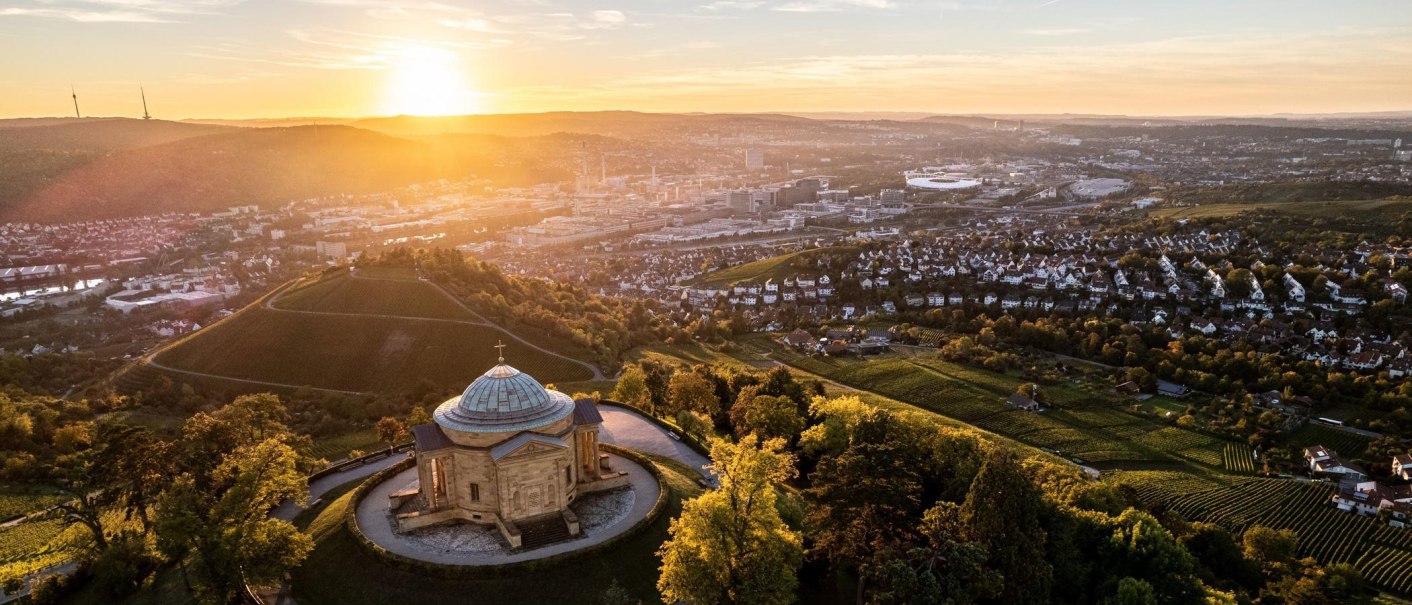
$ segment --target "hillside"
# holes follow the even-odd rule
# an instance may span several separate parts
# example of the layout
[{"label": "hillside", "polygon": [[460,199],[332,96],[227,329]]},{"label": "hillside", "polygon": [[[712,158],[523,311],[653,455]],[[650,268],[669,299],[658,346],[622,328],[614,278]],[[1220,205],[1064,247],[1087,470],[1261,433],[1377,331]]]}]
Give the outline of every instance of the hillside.
[{"label": "hillside", "polygon": [[700,287],[721,287],[733,285],[740,282],[763,282],[769,279],[779,282],[795,274],[818,276],[820,269],[832,266],[834,261],[857,255],[858,247],[846,247],[822,248],[789,253],[710,272],[689,280],[688,284]]},{"label": "hillside", "polygon": [[[589,370],[573,360],[557,357],[524,345],[497,328],[483,324],[427,282],[361,279],[337,277],[300,286],[286,295],[277,296],[269,306],[257,304],[156,354],[153,361],[160,367],[215,376],[346,391],[391,392],[408,390],[429,383],[439,389],[459,388],[494,365],[498,353],[494,345],[503,340],[506,344],[504,355],[509,362],[544,383],[579,381],[592,377]],[[172,378],[179,382],[189,375],[178,372]]]},{"label": "hillside", "polygon": [[[348,127],[308,126],[264,129],[217,129],[217,133],[117,151],[84,162],[76,157],[65,172],[46,175],[47,183],[35,192],[0,198],[0,219],[50,221],[111,217],[171,211],[210,211],[241,204],[276,204],[291,200],[340,193],[368,193],[438,178],[485,174],[524,178],[516,166],[492,167],[475,147],[439,147]],[[29,176],[36,179],[44,168],[35,167]],[[0,172],[0,181],[10,177]]]}]

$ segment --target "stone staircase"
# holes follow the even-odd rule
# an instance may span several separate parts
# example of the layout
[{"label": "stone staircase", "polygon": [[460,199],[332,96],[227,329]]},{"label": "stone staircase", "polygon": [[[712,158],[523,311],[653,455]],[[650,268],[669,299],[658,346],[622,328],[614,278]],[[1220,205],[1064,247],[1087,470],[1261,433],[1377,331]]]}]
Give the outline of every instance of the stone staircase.
[{"label": "stone staircase", "polygon": [[571,537],[568,526],[561,515],[556,514],[540,520],[518,522],[517,525],[521,535],[521,549],[532,549],[567,540]]}]

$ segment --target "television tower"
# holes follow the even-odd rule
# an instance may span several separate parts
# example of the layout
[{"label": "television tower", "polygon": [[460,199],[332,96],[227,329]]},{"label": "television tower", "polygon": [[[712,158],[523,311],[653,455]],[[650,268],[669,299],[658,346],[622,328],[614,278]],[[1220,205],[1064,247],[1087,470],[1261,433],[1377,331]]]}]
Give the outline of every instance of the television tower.
[{"label": "television tower", "polygon": [[143,110],[143,116],[142,116],[144,120],[150,120],[151,117],[148,111],[147,105],[145,99],[145,90],[140,86],[140,93],[142,98]]},{"label": "television tower", "polygon": [[71,94],[73,101],[76,117],[77,118],[81,118],[76,93],[76,92],[71,84]]}]

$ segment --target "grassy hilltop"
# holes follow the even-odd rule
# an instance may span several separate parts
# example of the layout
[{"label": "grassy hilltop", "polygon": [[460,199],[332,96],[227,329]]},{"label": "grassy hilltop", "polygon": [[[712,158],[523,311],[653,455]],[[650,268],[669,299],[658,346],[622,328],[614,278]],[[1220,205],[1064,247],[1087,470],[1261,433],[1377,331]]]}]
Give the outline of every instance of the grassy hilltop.
[{"label": "grassy hilltop", "polygon": [[[302,284],[276,296],[268,307],[258,303],[155,355],[155,363],[180,370],[235,378],[347,391],[382,392],[406,390],[429,382],[439,389],[463,386],[495,363],[498,352],[494,345],[501,340],[506,344],[504,355],[508,362],[544,383],[586,380],[592,374],[580,364],[535,350],[516,341],[496,327],[474,323],[479,320],[431,284],[414,280],[360,279],[338,276]],[[554,343],[543,343],[546,349],[555,350]]]}]

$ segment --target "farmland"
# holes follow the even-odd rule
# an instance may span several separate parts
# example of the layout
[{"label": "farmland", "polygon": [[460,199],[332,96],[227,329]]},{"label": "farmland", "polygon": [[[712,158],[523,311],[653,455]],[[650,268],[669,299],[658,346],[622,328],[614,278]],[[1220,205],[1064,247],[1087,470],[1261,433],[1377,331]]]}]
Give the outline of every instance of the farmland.
[{"label": "farmland", "polygon": [[299,284],[279,295],[272,304],[277,308],[282,309],[331,313],[350,313],[415,317],[474,320],[474,316],[431,283],[416,281],[396,281],[384,279],[370,279],[362,277],[368,271],[362,270],[356,279],[346,274]]},{"label": "farmland", "polygon": [[1328,503],[1332,490],[1328,486],[1275,479],[1204,476],[1178,472],[1154,471],[1118,471],[1110,474],[1109,481],[1130,486],[1143,501],[1162,506],[1189,519],[1219,524],[1236,533],[1255,525],[1294,530],[1299,536],[1299,555],[1313,558],[1325,564],[1351,563],[1374,585],[1405,594],[1412,590],[1412,578],[1405,573],[1406,565],[1412,562],[1412,532],[1383,525],[1376,520],[1336,510]]},{"label": "farmland", "polygon": [[458,388],[497,362],[496,342],[504,341],[506,361],[543,382],[573,382],[594,377],[585,365],[529,347],[495,326],[487,325],[434,285],[416,280],[411,270],[370,268],[359,270],[359,278],[343,273],[304,280],[274,296],[268,307],[259,302],[153,355],[155,366],[210,376],[175,375],[177,381],[236,379],[355,392],[398,392],[426,386],[441,389]]},{"label": "farmland", "polygon": [[0,529],[0,579],[21,575],[68,558],[66,552],[67,542],[62,521],[57,519],[29,522],[6,528]]},{"label": "farmland", "polygon": [[[1256,524],[1296,531],[1300,538],[1299,553],[1326,564],[1343,563],[1354,565],[1376,587],[1405,594],[1412,591],[1412,577],[1404,572],[1412,562],[1412,531],[1386,526],[1376,520],[1340,511],[1330,504],[1330,486],[1253,476],[1262,466],[1248,445],[1199,431],[1168,425],[1112,404],[1103,393],[1085,391],[1081,385],[1052,385],[1043,388],[1051,401],[1063,405],[1038,414],[1010,408],[1002,401],[1022,380],[1018,377],[951,363],[936,357],[886,355],[868,360],[812,358],[773,345],[770,355],[799,369],[925,409],[1020,442],[1062,454],[1103,470],[1106,481],[1129,486],[1145,504],[1172,511],[1190,520],[1212,522],[1238,533]],[[1315,423],[1296,433],[1295,442],[1323,443],[1355,453],[1366,447],[1367,439]]]},{"label": "farmland", "polygon": [[1298,449],[1315,445],[1323,445],[1346,457],[1355,458],[1361,455],[1369,442],[1369,438],[1315,422],[1311,422],[1293,433],[1290,437],[1288,444],[1291,448]]},{"label": "farmland", "polygon": [[331,461],[337,461],[347,456],[351,450],[360,450],[366,453],[370,453],[380,448],[385,448],[384,444],[380,442],[375,432],[371,430],[360,430],[328,438],[315,439],[310,454],[316,457]]},{"label": "farmland", "polygon": [[462,386],[495,364],[497,340],[507,340],[504,355],[515,366],[544,382],[586,380],[592,373],[572,361],[543,353],[506,338],[497,328],[463,323],[422,321],[388,317],[292,314],[257,308],[249,308],[156,355],[154,361],[177,369],[229,377],[350,391],[386,392],[410,389],[425,380],[439,389]]},{"label": "farmland", "polygon": [[8,485],[0,489],[0,520],[5,520],[15,516],[41,510],[62,501],[64,498],[52,489],[40,487],[26,488]]},{"label": "farmland", "polygon": [[1226,218],[1250,211],[1264,211],[1309,218],[1338,218],[1353,214],[1375,220],[1392,219],[1412,210],[1412,201],[1393,199],[1376,199],[1371,200],[1319,201],[1289,201],[1242,203],[1214,203],[1183,207],[1165,208],[1152,211],[1149,216],[1175,219]]},{"label": "farmland", "polygon": [[1100,468],[1168,467],[1195,464],[1202,467],[1221,468],[1226,441],[1212,435],[1166,425],[1119,408],[1107,395],[1079,385],[1059,384],[1044,387],[1045,400],[1062,406],[1038,414],[1014,409],[1003,402],[1023,382],[1019,377],[987,371],[925,355],[906,357],[886,356],[868,361],[810,358],[776,346],[770,351],[774,358],[805,371],[904,402],[1030,445],[1052,451]]}]

